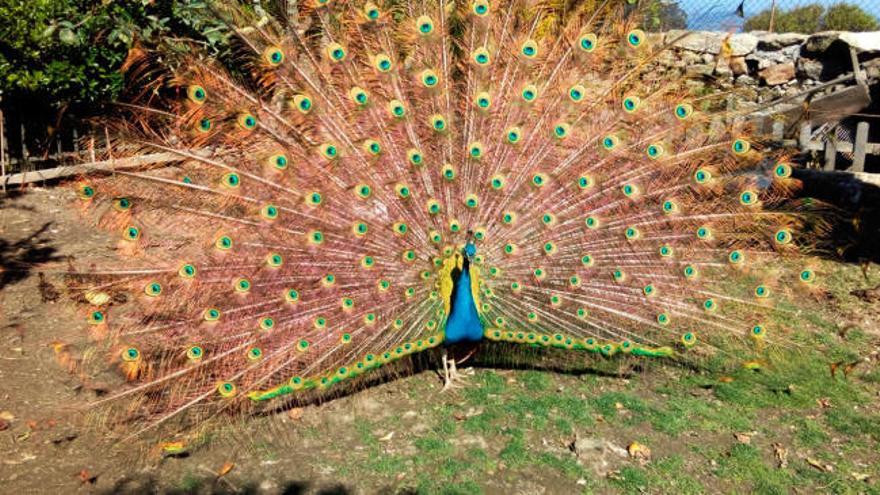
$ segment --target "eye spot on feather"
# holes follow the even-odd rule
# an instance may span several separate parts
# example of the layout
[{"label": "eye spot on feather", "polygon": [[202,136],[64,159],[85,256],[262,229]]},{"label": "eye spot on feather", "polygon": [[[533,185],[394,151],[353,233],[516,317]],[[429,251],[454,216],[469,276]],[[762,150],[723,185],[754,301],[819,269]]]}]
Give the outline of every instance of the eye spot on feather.
[{"label": "eye spot on feather", "polygon": [[314,230],[308,233],[308,240],[311,245],[316,246],[321,245],[324,241],[324,236],[322,232],[317,230]]},{"label": "eye spot on feather", "polygon": [[187,95],[189,100],[198,105],[203,104],[207,99],[207,92],[202,86],[198,85],[190,85],[187,89]]},{"label": "eye spot on feather", "polygon": [[237,392],[237,388],[233,383],[229,382],[222,382],[217,385],[217,390],[220,396],[224,398],[231,398],[235,396]]},{"label": "eye spot on feather", "polygon": [[471,193],[466,196],[465,201],[465,206],[470,209],[476,209],[479,203],[478,198],[476,194]]},{"label": "eye spot on feather", "polygon": [[729,253],[728,258],[729,263],[736,265],[741,263],[745,260],[745,256],[743,252],[739,250],[734,250]]},{"label": "eye spot on feather", "polygon": [[424,162],[424,158],[422,154],[419,150],[412,148],[407,151],[407,158],[410,163],[415,166],[421,166]]},{"label": "eye spot on feather", "polygon": [[590,188],[594,183],[593,179],[587,175],[583,175],[578,178],[576,182],[579,189],[584,190]]},{"label": "eye spot on feather", "polygon": [[581,85],[575,85],[569,88],[568,93],[569,99],[573,102],[577,103],[582,101],[587,90]]},{"label": "eye spot on feather", "polygon": [[673,214],[678,212],[678,206],[676,202],[672,200],[665,200],[662,204],[662,209],[665,214]]},{"label": "eye spot on feather", "polygon": [[420,80],[424,87],[428,88],[432,88],[438,85],[439,79],[435,72],[429,69],[423,70],[420,75]]},{"label": "eye spot on feather", "polygon": [[434,25],[432,20],[428,15],[424,15],[417,18],[416,23],[417,29],[420,35],[426,36],[432,33],[434,29]]},{"label": "eye spot on feather", "polygon": [[284,60],[284,52],[278,47],[272,46],[266,48],[263,53],[263,59],[271,66],[276,67],[280,65]]},{"label": "eye spot on feather", "polygon": [[145,294],[150,297],[158,297],[162,292],[162,287],[160,283],[154,281],[147,284],[144,289]]},{"label": "eye spot on feather", "polygon": [[665,153],[665,149],[663,145],[659,143],[652,143],[646,148],[646,152],[649,158],[653,160],[662,157]]},{"label": "eye spot on feather", "polygon": [[198,123],[197,128],[201,133],[205,133],[210,132],[213,128],[213,123],[211,119],[207,118],[201,118]]},{"label": "eye spot on feather", "polygon": [[461,229],[461,224],[458,220],[454,218],[450,220],[448,225],[449,227],[450,232],[455,233],[459,232]]},{"label": "eye spot on feather", "polygon": [[401,118],[405,116],[406,111],[403,103],[398,100],[391,100],[388,104],[388,110],[392,117],[397,118]]},{"label": "eye spot on feather", "polygon": [[681,338],[682,345],[687,348],[693,347],[697,343],[697,339],[696,335],[692,332],[687,332],[682,335]]},{"label": "eye spot on feather", "polygon": [[624,98],[622,102],[622,106],[625,112],[629,113],[633,113],[639,108],[641,101],[638,97],[633,96],[629,96]]},{"label": "eye spot on feather", "polygon": [[520,142],[522,136],[522,132],[520,128],[515,126],[508,129],[506,133],[506,139],[509,144],[516,144]]},{"label": "eye spot on feather", "polygon": [[672,247],[667,245],[663,245],[659,248],[659,252],[660,256],[665,258],[673,256],[674,252],[674,251]]},{"label": "eye spot on feather", "polygon": [[472,60],[475,64],[479,66],[484,67],[489,65],[491,61],[491,57],[489,51],[484,47],[480,47],[473,51],[472,56]]},{"label": "eye spot on feather", "polygon": [[585,218],[585,226],[590,229],[596,229],[600,226],[600,222],[598,217],[592,215]]},{"label": "eye spot on feather", "polygon": [[325,143],[320,146],[320,152],[322,156],[326,159],[331,160],[338,158],[338,149],[334,144],[330,143]]},{"label": "eye spot on feather", "polygon": [[192,264],[186,263],[181,266],[178,271],[178,275],[182,278],[187,279],[191,279],[195,277],[197,273],[196,267]]},{"label": "eye spot on feather", "polygon": [[273,167],[277,170],[285,170],[288,166],[288,160],[285,154],[277,154],[269,157],[268,161],[269,165]]},{"label": "eye spot on feather", "polygon": [[300,94],[298,94],[293,97],[293,105],[300,113],[307,114],[312,110],[313,106],[312,100],[308,96]]},{"label": "eye spot on feather", "polygon": [[186,354],[187,357],[190,361],[197,362],[201,360],[204,354],[203,348],[199,346],[192,346],[187,349]]},{"label": "eye spot on feather", "polygon": [[203,320],[210,322],[215,322],[219,320],[221,316],[220,310],[215,308],[209,308],[204,311],[203,316]]},{"label": "eye spot on feather", "polygon": [[376,55],[374,63],[377,70],[382,73],[388,73],[393,68],[393,64],[389,56],[385,54]]},{"label": "eye spot on feather", "polygon": [[343,61],[346,57],[346,51],[340,44],[336,43],[330,43],[327,47],[326,51],[331,60],[335,62],[339,62]]},{"label": "eye spot on feather", "polygon": [[814,271],[810,269],[803,269],[799,275],[799,279],[802,283],[809,284],[814,283],[816,276]]},{"label": "eye spot on feather", "polygon": [[374,21],[378,20],[381,14],[377,6],[373,2],[369,2],[365,4],[363,11],[365,18],[369,21]]},{"label": "eye spot on feather", "polygon": [[548,181],[548,176],[542,172],[538,172],[532,176],[531,182],[533,186],[538,187],[543,187]]},{"label": "eye spot on feather", "polygon": [[484,17],[489,14],[490,8],[488,0],[475,0],[471,5],[471,11],[476,15],[480,17]]},{"label": "eye spot on feather", "polygon": [[584,267],[589,268],[593,266],[594,264],[594,260],[593,256],[589,254],[586,254],[581,257],[581,262]]},{"label": "eye spot on feather", "polygon": [[532,84],[527,84],[523,89],[521,93],[522,99],[527,103],[531,103],[536,99],[538,95],[538,91],[536,86]]},{"label": "eye spot on feather", "polygon": [[135,241],[139,239],[141,235],[141,232],[139,228],[135,226],[127,226],[123,231],[123,239],[130,241]]},{"label": "eye spot on feather", "polygon": [[232,249],[233,245],[233,241],[231,237],[223,235],[217,238],[215,242],[215,248],[222,251],[227,251]]},{"label": "eye spot on feather", "polygon": [[475,105],[479,108],[483,110],[488,110],[491,106],[491,95],[487,92],[481,92],[476,95],[474,101]]},{"label": "eye spot on feather", "polygon": [[482,158],[484,150],[483,151],[483,146],[481,142],[473,142],[468,146],[468,151],[471,158],[478,160]]},{"label": "eye spot on feather", "polygon": [[246,355],[249,360],[252,361],[256,361],[262,358],[263,353],[261,349],[256,347],[253,347],[248,350]]},{"label": "eye spot on feather", "polygon": [[590,53],[596,48],[598,40],[597,35],[593,33],[586,33],[579,37],[577,45],[580,50],[586,53]]},{"label": "eye spot on feather", "polygon": [[690,280],[696,278],[698,274],[697,268],[693,265],[688,264],[683,268],[682,272],[685,278]]},{"label": "eye spot on feather", "polygon": [[605,150],[610,151],[616,148],[619,143],[619,139],[616,135],[608,135],[602,138],[601,143],[602,146]]},{"label": "eye spot on feather", "polygon": [[742,192],[739,196],[739,200],[742,205],[748,206],[752,206],[757,204],[758,197],[756,193],[750,190],[747,190]]},{"label": "eye spot on feather", "polygon": [[753,326],[750,330],[750,335],[753,339],[760,340],[764,338],[766,334],[766,330],[763,325],[758,324]]},{"label": "eye spot on feather", "polygon": [[747,153],[751,148],[751,146],[749,142],[743,139],[735,139],[731,146],[732,151],[737,155],[743,155]]},{"label": "eye spot on feather", "polygon": [[237,119],[237,123],[240,128],[246,131],[250,131],[256,128],[257,124],[257,118],[252,114],[247,112],[243,112],[238,115]]},{"label": "eye spot on feather", "polygon": [[363,89],[359,87],[355,86],[349,92],[349,96],[354,103],[359,106],[365,106],[369,100],[369,96],[367,92]]},{"label": "eye spot on feather", "polygon": [[79,184],[77,187],[77,194],[80,199],[84,201],[92,200],[96,194],[96,189],[92,185],[88,184]]},{"label": "eye spot on feather", "polygon": [[121,357],[123,361],[130,362],[134,362],[138,361],[141,357],[141,353],[137,348],[133,347],[128,347],[130,348],[124,349],[121,353]]},{"label": "eye spot on feather", "polygon": [[694,179],[696,183],[702,185],[708,183],[712,179],[712,175],[710,171],[702,168],[697,170],[694,174]]},{"label": "eye spot on feather", "polygon": [[528,59],[532,59],[536,57],[538,53],[538,46],[536,41],[530,39],[523,43],[520,51],[523,56]]},{"label": "eye spot on feather", "polygon": [[556,138],[562,140],[569,136],[570,130],[570,124],[563,122],[562,123],[558,123],[554,126],[553,133]]},{"label": "eye spot on feather", "polygon": [[244,278],[237,278],[234,283],[233,286],[236,292],[241,293],[246,293],[250,291],[251,287],[251,283],[248,279]]},{"label": "eye spot on feather", "polygon": [[696,234],[697,238],[701,240],[708,240],[712,239],[712,232],[710,228],[705,226],[702,226],[697,229]]},{"label": "eye spot on feather", "polygon": [[702,304],[702,307],[705,311],[710,312],[715,311],[717,308],[717,304],[713,299],[709,298],[710,299],[706,299]]},{"label": "eye spot on feather", "polygon": [[428,213],[432,215],[435,215],[441,212],[442,209],[440,204],[436,199],[431,199],[427,201],[426,206]]},{"label": "eye spot on feather", "polygon": [[287,289],[284,294],[285,301],[290,304],[294,304],[298,302],[300,298],[300,295],[298,291],[294,289]]},{"label": "eye spot on feather", "polygon": [[99,325],[105,323],[106,319],[105,313],[101,311],[94,311],[89,314],[88,319],[87,318],[89,324],[94,325]]},{"label": "eye spot on feather", "polygon": [[438,114],[433,114],[429,120],[429,124],[434,131],[440,132],[445,131],[447,126],[446,120],[442,115]]},{"label": "eye spot on feather", "polygon": [[626,39],[629,46],[633,48],[637,48],[643,45],[645,37],[645,32],[639,29],[634,29],[628,33]]},{"label": "eye spot on feather", "polygon": [[273,268],[280,268],[283,264],[283,257],[278,253],[269,253],[266,257],[266,263],[268,267]]},{"label": "eye spot on feather", "polygon": [[676,106],[674,111],[675,115],[678,119],[682,120],[686,119],[692,115],[693,111],[693,106],[687,103],[683,103]]},{"label": "eye spot on feather", "polygon": [[639,229],[635,227],[626,228],[624,233],[626,239],[631,241],[640,239],[641,233]]},{"label": "eye spot on feather", "polygon": [[783,179],[790,177],[792,172],[792,169],[790,165],[786,163],[778,163],[774,168],[774,175],[776,178]]},{"label": "eye spot on feather", "polygon": [[791,232],[787,229],[779,229],[774,235],[774,239],[777,244],[781,245],[785,245],[790,243],[793,238]]},{"label": "eye spot on feather", "polygon": [[662,313],[657,314],[656,319],[657,323],[663,326],[665,326],[669,324],[671,319],[669,314],[665,312],[660,312]]}]

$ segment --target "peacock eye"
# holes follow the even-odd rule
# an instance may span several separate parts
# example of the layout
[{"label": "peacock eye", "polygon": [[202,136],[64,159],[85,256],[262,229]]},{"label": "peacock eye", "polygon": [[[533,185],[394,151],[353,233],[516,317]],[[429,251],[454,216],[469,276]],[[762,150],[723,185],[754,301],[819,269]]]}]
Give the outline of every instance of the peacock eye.
[{"label": "peacock eye", "polygon": [[264,59],[269,65],[273,66],[277,66],[281,64],[284,60],[284,53],[280,48],[272,46],[265,49],[263,55]]},{"label": "peacock eye", "polygon": [[210,322],[214,322],[219,320],[221,316],[220,310],[215,308],[209,308],[204,311],[203,316],[204,320]]},{"label": "peacock eye", "polygon": [[364,13],[367,19],[372,21],[377,20],[380,16],[380,12],[378,8],[374,3],[370,2],[365,5],[364,9]]},{"label": "peacock eye", "polygon": [[198,361],[203,357],[204,353],[202,347],[198,346],[193,346],[187,349],[187,358],[193,361]]},{"label": "peacock eye", "polygon": [[743,139],[737,139],[732,143],[731,147],[733,151],[737,155],[742,155],[746,153],[750,150],[750,146],[751,146],[749,142]]},{"label": "peacock eye", "polygon": [[162,286],[157,282],[149,282],[145,287],[144,291],[147,296],[155,297],[160,295],[162,292]]},{"label": "peacock eye", "polygon": [[392,69],[393,65],[391,60],[386,54],[381,54],[376,56],[375,62],[377,70],[384,73],[388,72]]},{"label": "peacock eye", "polygon": [[489,12],[489,2],[486,0],[477,0],[472,3],[472,12],[478,16],[482,17],[486,16]]},{"label": "peacock eye", "polygon": [[305,114],[310,112],[313,106],[312,101],[309,97],[299,94],[294,96],[293,100],[293,104],[300,112]]},{"label": "peacock eye", "polygon": [[675,106],[675,113],[676,117],[683,120],[689,117],[693,112],[693,106],[687,103],[683,103]]},{"label": "peacock eye", "polygon": [[428,88],[432,88],[437,85],[438,81],[437,75],[430,69],[425,69],[421,74],[421,80],[423,85]]},{"label": "peacock eye", "polygon": [[137,361],[140,357],[140,353],[138,349],[133,347],[131,347],[122,351],[121,356],[124,361],[130,362]]},{"label": "peacock eye", "polygon": [[342,62],[346,57],[346,52],[344,48],[340,44],[336,43],[331,43],[327,48],[327,52],[331,59],[336,62]]},{"label": "peacock eye", "polygon": [[127,198],[123,197],[122,198],[118,198],[114,200],[114,208],[119,211],[126,211],[130,209],[132,205],[132,201]]},{"label": "peacock eye", "polygon": [[537,43],[533,40],[528,40],[521,46],[521,52],[524,57],[529,58],[533,58],[537,55],[538,51],[538,47]]},{"label": "peacock eye", "polygon": [[245,130],[249,131],[254,129],[257,125],[257,121],[255,117],[249,113],[245,112],[240,114],[237,118],[237,122],[240,127]]},{"label": "peacock eye", "polygon": [[239,187],[241,182],[238,174],[234,173],[226,173],[222,178],[221,183],[225,186],[231,188],[235,188]]},{"label": "peacock eye", "polygon": [[640,47],[643,43],[645,37],[645,33],[640,29],[636,29],[631,31],[627,34],[627,42],[632,48],[636,48]]},{"label": "peacock eye", "polygon": [[178,274],[179,276],[186,279],[191,279],[196,276],[197,270],[194,265],[190,264],[185,264],[180,267]]},{"label": "peacock eye", "polygon": [[215,243],[215,247],[222,251],[226,251],[232,249],[233,245],[233,240],[228,236],[221,236],[216,239]]},{"label": "peacock eye", "polygon": [[430,17],[422,15],[418,18],[416,22],[417,27],[420,34],[424,36],[432,33],[434,28],[434,24]]},{"label": "peacock eye", "polygon": [[477,65],[484,66],[488,65],[490,63],[491,59],[490,55],[488,51],[485,47],[481,47],[474,51],[472,55],[472,59]]},{"label": "peacock eye", "polygon": [[201,86],[197,85],[190,85],[187,89],[187,96],[192,102],[200,105],[206,101],[207,97],[207,93],[205,89]]},{"label": "peacock eye", "polygon": [[130,241],[134,241],[139,239],[141,235],[141,232],[139,228],[134,226],[128,226],[123,232],[123,238]]},{"label": "peacock eye", "polygon": [[588,33],[581,36],[578,41],[578,47],[583,51],[588,53],[591,52],[595,49],[597,42],[597,36],[592,33]]},{"label": "peacock eye", "polygon": [[201,118],[198,123],[198,130],[203,133],[206,133],[212,130],[213,126],[213,122],[208,118]]},{"label": "peacock eye", "polygon": [[639,107],[641,101],[638,97],[632,96],[624,98],[622,104],[623,108],[627,113],[631,113],[636,111]]}]

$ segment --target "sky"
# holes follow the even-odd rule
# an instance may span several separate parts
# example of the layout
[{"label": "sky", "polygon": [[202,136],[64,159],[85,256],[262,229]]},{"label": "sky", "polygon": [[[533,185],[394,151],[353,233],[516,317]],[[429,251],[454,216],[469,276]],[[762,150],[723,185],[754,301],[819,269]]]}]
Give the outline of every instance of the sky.
[{"label": "sky", "polygon": [[[726,30],[733,28],[739,28],[744,20],[734,14],[741,0],[678,0],[679,5],[688,15],[690,29]],[[838,0],[777,0],[777,8],[785,10],[812,3],[816,3],[827,6],[842,2]],[[747,18],[771,7],[772,0],[745,0],[744,12]],[[880,18],[880,0],[850,0],[850,3],[858,5],[864,10]]]}]

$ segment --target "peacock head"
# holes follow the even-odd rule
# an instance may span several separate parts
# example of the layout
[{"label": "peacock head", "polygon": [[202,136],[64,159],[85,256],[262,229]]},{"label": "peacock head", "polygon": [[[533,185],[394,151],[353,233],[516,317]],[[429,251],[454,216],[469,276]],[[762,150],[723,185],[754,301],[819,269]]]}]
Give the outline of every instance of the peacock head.
[{"label": "peacock head", "polygon": [[475,245],[472,241],[468,241],[462,250],[462,254],[467,257],[470,262],[472,259],[477,253],[477,249]]}]

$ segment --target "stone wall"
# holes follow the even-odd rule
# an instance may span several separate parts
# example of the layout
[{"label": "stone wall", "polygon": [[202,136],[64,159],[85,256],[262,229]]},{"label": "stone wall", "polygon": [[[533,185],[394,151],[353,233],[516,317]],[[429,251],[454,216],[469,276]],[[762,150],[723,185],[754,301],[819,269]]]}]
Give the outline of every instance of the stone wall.
[{"label": "stone wall", "polygon": [[[733,34],[703,31],[691,32],[679,31],[654,34],[654,42],[672,44],[674,48],[662,54],[652,66],[664,76],[685,75],[693,77],[692,85],[705,85],[720,89],[736,89],[741,104],[754,105],[775,100],[784,96],[793,96],[853,71],[851,47],[870,80],[880,76],[880,33],[823,32],[812,35],[758,32]],[[725,56],[720,56],[726,39],[726,43]],[[841,85],[854,85],[853,80]],[[840,88],[828,87],[829,92]]]}]

